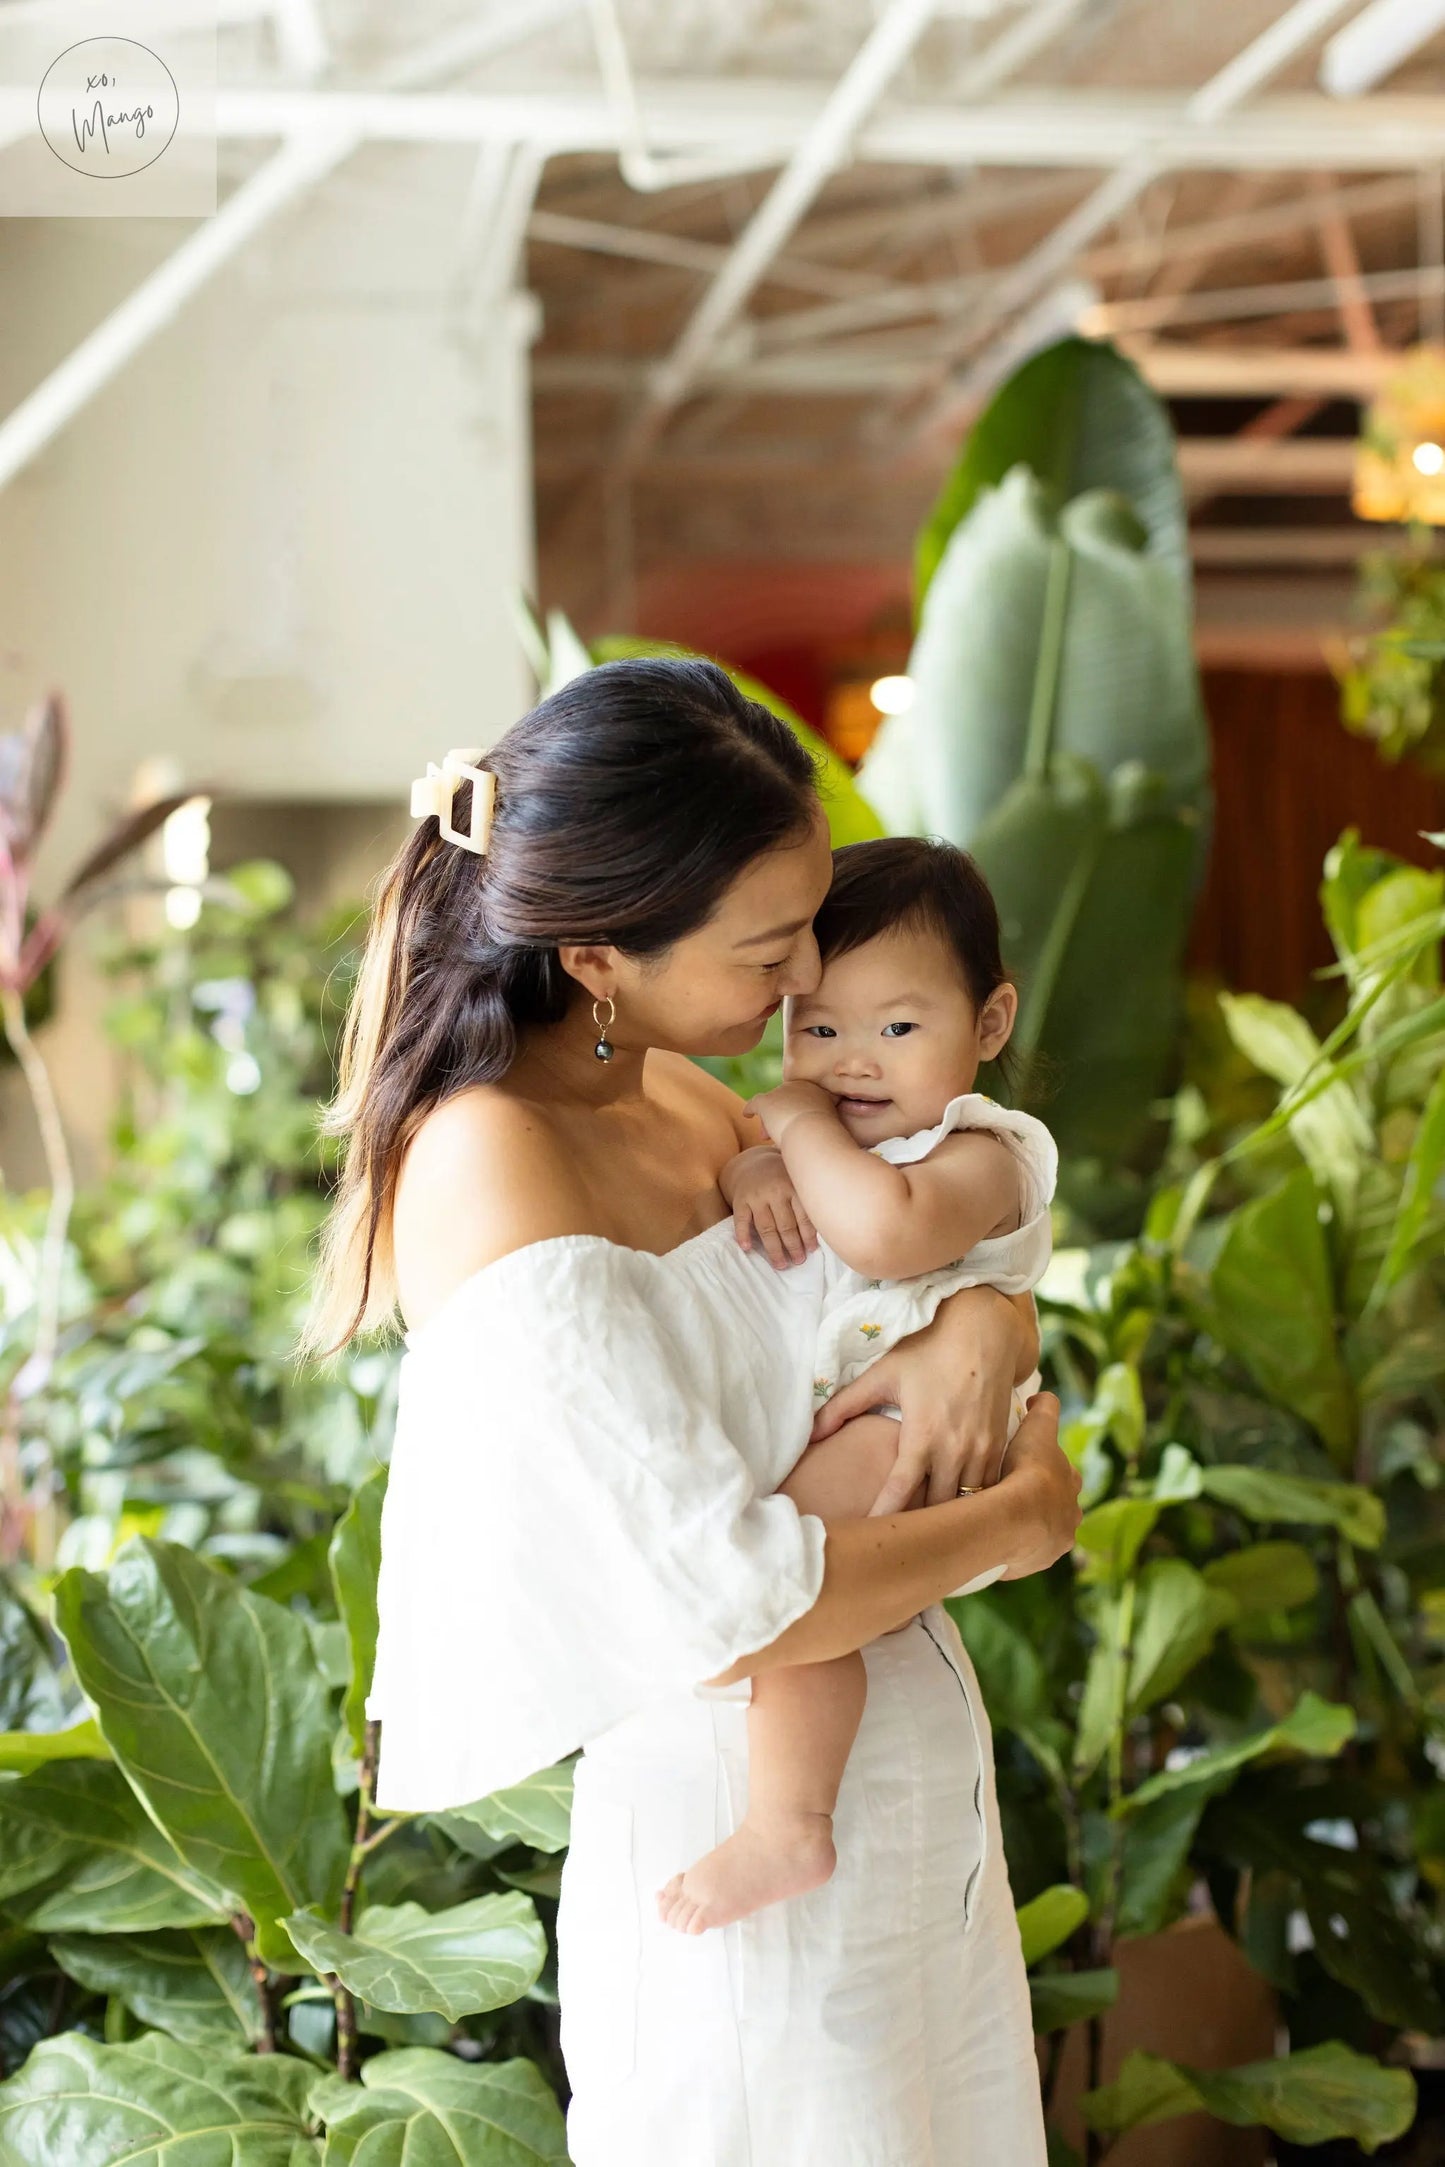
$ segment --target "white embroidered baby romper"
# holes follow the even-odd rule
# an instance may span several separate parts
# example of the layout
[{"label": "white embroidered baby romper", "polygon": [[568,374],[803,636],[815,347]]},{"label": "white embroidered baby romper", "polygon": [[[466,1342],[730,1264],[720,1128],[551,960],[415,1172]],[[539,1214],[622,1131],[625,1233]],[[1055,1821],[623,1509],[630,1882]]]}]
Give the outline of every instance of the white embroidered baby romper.
[{"label": "white embroidered baby romper", "polygon": [[[962,1257],[938,1270],[901,1280],[868,1280],[826,1249],[823,1315],[819,1333],[814,1395],[819,1406],[898,1343],[930,1322],[941,1302],[960,1289],[986,1283],[1009,1295],[1031,1290],[1040,1280],[1052,1253],[1050,1206],[1057,1179],[1058,1154],[1046,1125],[1029,1114],[999,1105],[984,1093],[956,1095],[934,1127],[872,1146],[874,1155],[894,1165],[912,1165],[927,1157],[947,1135],[969,1129],[992,1132],[1015,1154],[1020,1178],[1020,1225],[1016,1230],[978,1243]],[[1017,1429],[1029,1399],[1043,1381],[1037,1370],[1013,1391],[1009,1436]],[[977,1575],[954,1593],[963,1595],[992,1583],[1007,1569],[1007,1561]]]}]

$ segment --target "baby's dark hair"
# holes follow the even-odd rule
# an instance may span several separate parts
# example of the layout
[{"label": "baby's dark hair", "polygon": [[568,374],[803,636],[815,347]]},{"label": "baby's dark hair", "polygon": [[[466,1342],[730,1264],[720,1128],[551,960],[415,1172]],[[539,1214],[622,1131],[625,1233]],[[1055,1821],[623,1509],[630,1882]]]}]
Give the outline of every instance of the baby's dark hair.
[{"label": "baby's dark hair", "polygon": [[953,952],[974,1007],[980,1010],[1000,985],[1011,981],[1002,961],[999,919],[993,896],[975,860],[954,845],[934,838],[897,837],[863,841],[835,849],[833,883],[812,927],[825,963],[897,928],[919,928],[935,932]]}]

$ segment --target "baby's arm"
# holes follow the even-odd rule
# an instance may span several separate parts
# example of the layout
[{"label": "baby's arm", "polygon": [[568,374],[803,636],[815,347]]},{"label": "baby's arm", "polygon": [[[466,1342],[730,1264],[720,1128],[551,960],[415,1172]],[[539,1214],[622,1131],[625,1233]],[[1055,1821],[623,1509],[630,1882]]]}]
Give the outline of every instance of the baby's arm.
[{"label": "baby's arm", "polygon": [[947,1136],[923,1161],[895,1167],[855,1142],[843,1126],[829,1094],[814,1084],[788,1083],[751,1102],[780,1151],[798,1197],[818,1232],[849,1267],[869,1278],[906,1278],[951,1264],[983,1239],[1019,1226],[1020,1188],[1017,1162],[1006,1144],[988,1131],[968,1130]]},{"label": "baby's arm", "polygon": [[770,1142],[765,1142],[745,1149],[725,1164],[718,1177],[720,1191],[733,1212],[735,1234],[740,1247],[760,1246],[777,1269],[803,1262],[818,1238],[811,1219],[799,1201],[779,1150]]}]

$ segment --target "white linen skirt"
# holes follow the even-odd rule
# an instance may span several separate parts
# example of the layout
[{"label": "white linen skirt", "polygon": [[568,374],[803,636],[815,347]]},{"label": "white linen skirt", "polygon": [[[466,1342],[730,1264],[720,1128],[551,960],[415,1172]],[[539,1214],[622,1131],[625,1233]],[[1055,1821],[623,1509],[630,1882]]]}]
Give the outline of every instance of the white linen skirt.
[{"label": "white linen skirt", "polygon": [[572,1827],[557,1922],[562,2048],[572,2092],[566,2128],[574,2167],[1046,2167],[1046,2148],[1025,1970],[999,1829],[991,1732],[973,1667],[947,1610],[939,1604],[865,1647],[867,1705],[841,1786],[834,1828],[839,1864],[827,1884],[723,1928],[688,1937],[659,1922],[654,1895],[667,1879],[735,1830],[747,1803],[746,1697],[677,1697],[635,1714],[590,1743],[576,1767]]}]

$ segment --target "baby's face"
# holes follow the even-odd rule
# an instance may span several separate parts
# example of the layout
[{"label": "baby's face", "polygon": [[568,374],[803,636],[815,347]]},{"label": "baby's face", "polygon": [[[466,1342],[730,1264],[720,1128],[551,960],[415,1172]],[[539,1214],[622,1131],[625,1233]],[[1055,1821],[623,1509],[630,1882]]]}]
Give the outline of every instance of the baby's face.
[{"label": "baby's face", "polygon": [[947,943],[928,930],[900,928],[830,960],[814,993],[787,1001],[784,1078],[818,1083],[835,1098],[840,1118],[854,1140],[866,1146],[934,1126],[950,1099],[972,1088],[980,1061],[996,1052],[1007,1035],[1007,1022],[999,1034],[995,995],[979,1015]]}]

